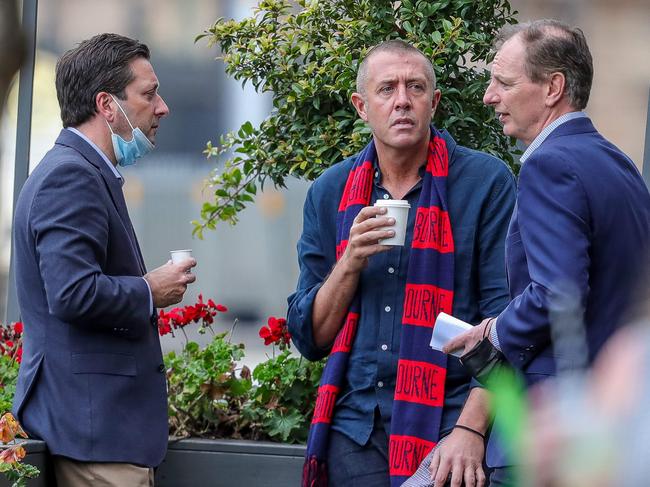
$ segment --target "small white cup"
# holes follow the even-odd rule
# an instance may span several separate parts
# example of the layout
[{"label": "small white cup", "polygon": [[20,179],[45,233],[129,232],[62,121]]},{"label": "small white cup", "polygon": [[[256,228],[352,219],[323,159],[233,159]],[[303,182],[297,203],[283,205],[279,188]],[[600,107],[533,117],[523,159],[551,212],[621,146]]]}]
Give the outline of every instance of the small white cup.
[{"label": "small white cup", "polygon": [[385,214],[380,216],[395,218],[395,223],[393,226],[383,227],[380,229],[391,229],[395,231],[395,236],[378,241],[382,245],[403,246],[405,241],[407,223],[410,204],[405,200],[377,200],[373,206],[387,208],[387,212]]},{"label": "small white cup", "polygon": [[170,251],[170,252],[172,263],[176,264],[182,261],[192,258],[192,249],[184,249],[182,250],[174,250]]}]

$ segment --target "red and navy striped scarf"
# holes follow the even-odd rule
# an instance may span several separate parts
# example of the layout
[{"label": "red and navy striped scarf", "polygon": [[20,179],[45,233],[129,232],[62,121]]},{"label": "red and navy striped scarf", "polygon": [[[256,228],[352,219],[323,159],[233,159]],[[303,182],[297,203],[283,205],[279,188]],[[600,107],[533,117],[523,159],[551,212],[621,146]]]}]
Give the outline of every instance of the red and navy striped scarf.
[{"label": "red and navy striped scarf", "polygon": [[[418,204],[407,275],[396,385],[390,430],[389,451],[389,468],[392,487],[400,486],[417,468],[421,461],[437,443],[444,401],[444,386],[446,374],[446,355],[428,347],[436,315],[441,311],[451,314],[453,297],[454,271],[454,247],[448,211],[446,193],[448,169],[448,153],[445,141],[432,125],[427,163]],[[360,316],[360,299],[358,290],[341,329],[337,335],[324,370],[317,396],[308,442],[302,482],[303,487],[327,487],[327,457],[329,430],[333,416],[336,399],[344,381],[347,364]],[[350,170],[338,211],[336,256],[338,260],[345,250],[353,220],[362,208],[370,204],[376,152],[373,140],[359,155]]]}]

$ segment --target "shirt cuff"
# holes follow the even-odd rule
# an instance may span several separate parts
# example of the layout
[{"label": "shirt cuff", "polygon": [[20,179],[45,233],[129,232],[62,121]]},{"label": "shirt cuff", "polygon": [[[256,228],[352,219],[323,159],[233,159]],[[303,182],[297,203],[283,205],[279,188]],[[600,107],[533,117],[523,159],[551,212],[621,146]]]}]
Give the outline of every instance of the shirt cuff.
[{"label": "shirt cuff", "polygon": [[149,284],[146,279],[145,280],[143,276],[143,279],[146,284],[148,289],[149,299],[149,306],[150,312],[152,315],[156,312],[155,311],[153,304],[153,299],[151,289]]},{"label": "shirt cuff", "polygon": [[500,345],[497,331],[497,327],[498,319],[495,319],[492,324],[489,335],[489,340],[492,344],[497,350],[502,351]]}]

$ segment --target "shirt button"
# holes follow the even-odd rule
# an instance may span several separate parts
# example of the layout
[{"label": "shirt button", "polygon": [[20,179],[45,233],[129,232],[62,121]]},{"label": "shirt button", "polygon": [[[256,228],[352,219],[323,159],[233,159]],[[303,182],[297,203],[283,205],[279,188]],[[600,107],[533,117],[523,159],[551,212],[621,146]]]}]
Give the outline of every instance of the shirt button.
[{"label": "shirt button", "polygon": [[390,312],[391,311],[391,307],[390,306],[386,306],[385,309],[386,312]]},{"label": "shirt button", "polygon": [[389,194],[385,194],[384,193],[383,198],[387,200],[388,199],[390,198]]},{"label": "shirt button", "polygon": [[382,344],[381,347],[382,350],[384,351],[388,350],[388,348],[387,344]]},{"label": "shirt button", "polygon": [[384,385],[383,381],[378,381],[377,383],[377,387],[379,388],[383,388]]},{"label": "shirt button", "polygon": [[388,269],[388,273],[390,274],[394,274],[395,270],[393,267],[389,267]]}]

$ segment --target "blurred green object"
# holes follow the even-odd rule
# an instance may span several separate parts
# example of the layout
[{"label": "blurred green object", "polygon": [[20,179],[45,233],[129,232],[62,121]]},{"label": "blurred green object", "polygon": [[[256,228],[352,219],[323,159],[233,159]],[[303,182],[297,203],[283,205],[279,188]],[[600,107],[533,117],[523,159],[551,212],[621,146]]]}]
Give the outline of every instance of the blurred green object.
[{"label": "blurred green object", "polygon": [[529,410],[530,406],[526,394],[526,386],[522,377],[513,369],[503,364],[488,377],[487,388],[492,392],[491,406],[492,412],[496,415],[493,427],[501,441],[501,446],[505,449],[508,460],[508,464],[516,466],[514,470],[514,485],[521,487],[532,485],[531,479],[525,479],[521,466],[526,464],[525,451],[526,451],[525,436],[530,430]]}]

